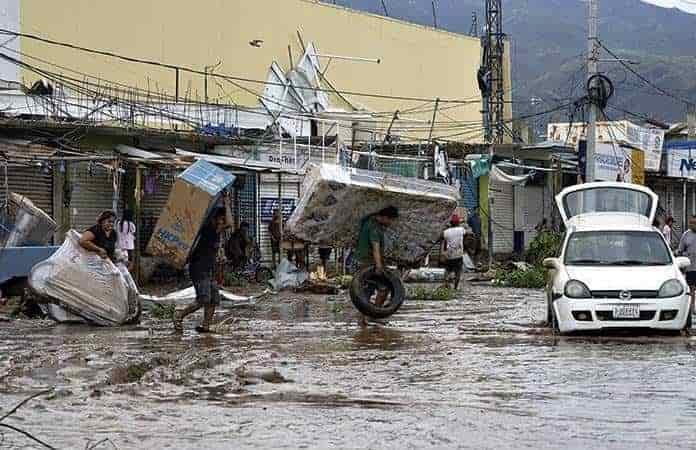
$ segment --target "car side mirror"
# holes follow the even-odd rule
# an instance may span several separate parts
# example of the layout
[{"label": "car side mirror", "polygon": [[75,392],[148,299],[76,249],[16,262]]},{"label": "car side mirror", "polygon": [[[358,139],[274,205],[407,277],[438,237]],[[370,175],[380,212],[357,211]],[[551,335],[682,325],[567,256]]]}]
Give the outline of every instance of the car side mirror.
[{"label": "car side mirror", "polygon": [[555,270],[559,269],[560,266],[560,262],[558,258],[547,258],[543,260],[543,267],[550,270]]},{"label": "car side mirror", "polygon": [[681,270],[683,270],[687,268],[691,265],[691,260],[687,257],[682,257],[677,257],[675,262],[676,262],[677,267]]}]

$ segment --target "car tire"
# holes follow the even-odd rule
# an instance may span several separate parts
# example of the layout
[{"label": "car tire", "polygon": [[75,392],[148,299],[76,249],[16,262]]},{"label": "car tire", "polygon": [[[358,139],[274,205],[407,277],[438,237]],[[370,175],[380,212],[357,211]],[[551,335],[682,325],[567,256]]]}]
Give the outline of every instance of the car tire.
[{"label": "car tire", "polygon": [[[350,287],[350,293],[351,301],[360,312],[366,316],[376,319],[384,319],[396,313],[403,303],[405,296],[405,289],[399,272],[387,269],[383,275],[376,275],[374,271],[374,267],[369,267],[356,273]],[[385,306],[378,306],[370,300],[375,291],[375,283],[378,283],[386,287],[390,294],[389,303]]]}]

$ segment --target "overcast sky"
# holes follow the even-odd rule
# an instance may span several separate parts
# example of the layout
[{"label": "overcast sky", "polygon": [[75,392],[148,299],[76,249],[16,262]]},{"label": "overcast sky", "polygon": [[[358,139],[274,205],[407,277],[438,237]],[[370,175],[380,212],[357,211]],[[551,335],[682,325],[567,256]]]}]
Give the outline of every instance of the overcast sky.
[{"label": "overcast sky", "polygon": [[691,13],[696,14],[696,0],[644,0],[642,1],[664,7],[676,7],[684,11]]}]

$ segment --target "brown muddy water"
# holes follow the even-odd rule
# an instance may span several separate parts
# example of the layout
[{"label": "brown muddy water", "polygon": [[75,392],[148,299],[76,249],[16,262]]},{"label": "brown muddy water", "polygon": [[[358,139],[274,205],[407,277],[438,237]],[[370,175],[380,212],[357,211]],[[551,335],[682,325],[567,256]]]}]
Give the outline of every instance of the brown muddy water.
[{"label": "brown muddy water", "polygon": [[[251,308],[226,309],[220,316],[235,314],[240,320],[215,336],[200,336],[192,331],[196,319],[187,322],[184,337],[173,336],[170,323],[145,316],[141,325],[122,329],[56,325],[45,321],[0,322],[0,413],[38,390],[55,386],[54,393],[31,401],[4,422],[26,430],[57,448],[77,449],[108,437],[98,448],[227,448],[363,448],[386,449],[423,448],[696,448],[696,339],[678,336],[554,338],[542,325],[546,312],[541,292],[465,285],[458,300],[447,302],[408,302],[385,326],[358,327],[356,311],[344,297],[301,297],[269,298]],[[1,429],[1,448],[31,448],[32,443],[21,436]]]}]

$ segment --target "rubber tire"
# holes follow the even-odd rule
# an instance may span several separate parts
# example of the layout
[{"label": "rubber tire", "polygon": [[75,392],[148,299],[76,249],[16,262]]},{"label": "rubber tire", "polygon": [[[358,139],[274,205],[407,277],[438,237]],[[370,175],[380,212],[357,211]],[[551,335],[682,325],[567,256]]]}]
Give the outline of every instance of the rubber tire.
[{"label": "rubber tire", "polygon": [[269,268],[265,267],[259,267],[255,273],[255,281],[259,284],[263,284],[263,285],[267,284],[270,280],[274,278],[274,274]]},{"label": "rubber tire", "polygon": [[389,304],[385,307],[379,307],[370,301],[372,292],[367,292],[368,287],[366,282],[371,278],[377,277],[374,273],[374,267],[369,267],[359,271],[354,277],[350,287],[350,294],[351,300],[355,307],[364,315],[376,319],[384,319],[396,313],[403,303],[405,296],[405,289],[398,271],[386,269],[379,282],[389,286],[391,295]]}]

